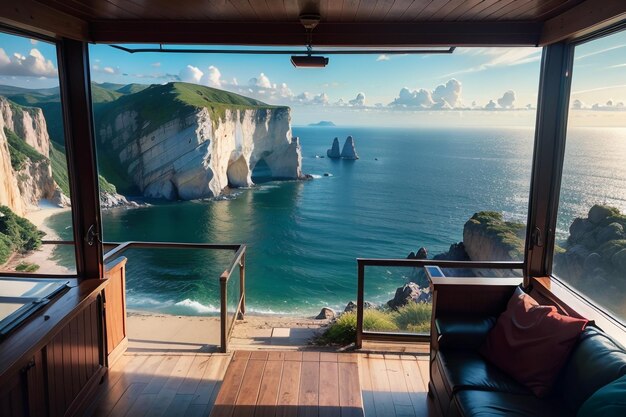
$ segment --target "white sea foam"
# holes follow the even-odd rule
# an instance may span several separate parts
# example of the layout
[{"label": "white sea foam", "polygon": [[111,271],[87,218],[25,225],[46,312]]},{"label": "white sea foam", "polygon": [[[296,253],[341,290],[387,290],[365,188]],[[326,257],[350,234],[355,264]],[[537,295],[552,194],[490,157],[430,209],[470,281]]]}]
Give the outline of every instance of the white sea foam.
[{"label": "white sea foam", "polygon": [[217,313],[221,311],[217,308],[211,304],[205,305],[197,301],[189,299],[185,299],[174,304],[175,309],[180,309],[181,311],[177,314],[189,314],[193,315],[197,314],[199,315]]},{"label": "white sea foam", "polygon": [[310,174],[312,178],[317,179],[319,179],[323,177],[320,175],[314,174]]}]

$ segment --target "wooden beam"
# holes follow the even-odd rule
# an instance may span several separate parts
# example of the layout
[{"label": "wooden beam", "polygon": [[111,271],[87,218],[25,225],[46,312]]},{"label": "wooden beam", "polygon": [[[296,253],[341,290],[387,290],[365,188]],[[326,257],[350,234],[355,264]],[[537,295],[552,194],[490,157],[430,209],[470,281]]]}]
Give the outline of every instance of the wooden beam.
[{"label": "wooden beam", "polygon": [[88,26],[87,22],[59,11],[32,0],[20,0],[18,1],[0,1],[0,23],[20,29],[40,34],[49,37],[59,38],[64,37],[79,40],[86,40],[88,37]]},{"label": "wooden beam", "polygon": [[60,79],[61,102],[63,109],[68,167],[68,172],[70,179],[70,196],[72,205],[73,227],[76,256],[77,275],[83,279],[101,279],[104,275],[100,207],[96,159],[95,140],[93,130],[89,68],[88,45],[84,42],[64,38],[58,45],[58,56]]},{"label": "wooden beam", "polygon": [[[444,22],[388,23],[322,23],[313,31],[313,46],[478,46],[482,45],[507,46],[534,46],[538,43],[542,25],[534,22]],[[153,43],[287,46],[292,45],[305,45],[307,37],[305,31],[300,23],[262,22],[216,22],[194,21],[108,20],[101,20],[90,23],[91,41],[101,43]]]},{"label": "wooden beam", "polygon": [[617,23],[626,21],[626,1],[622,0],[587,0],[582,3],[545,22],[543,28],[540,41],[540,45],[546,45],[565,40],[569,40],[584,36],[596,31],[606,28]]}]

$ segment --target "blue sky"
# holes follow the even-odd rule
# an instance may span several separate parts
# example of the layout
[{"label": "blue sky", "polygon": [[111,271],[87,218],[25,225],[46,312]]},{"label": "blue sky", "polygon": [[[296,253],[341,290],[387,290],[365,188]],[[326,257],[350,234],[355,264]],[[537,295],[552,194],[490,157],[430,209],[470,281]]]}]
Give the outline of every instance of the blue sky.
[{"label": "blue sky", "polygon": [[[293,124],[304,124],[321,120],[332,120],[338,124],[393,125],[399,126],[449,123],[482,125],[489,124],[534,126],[541,48],[459,48],[451,55],[330,55],[330,65],[324,69],[295,69],[286,55],[144,54],[129,54],[104,45],[90,45],[92,80],[97,82],[132,83],[160,83],[179,80],[207,85],[254,97],[273,104],[284,104],[293,107]],[[586,115],[584,123],[592,123],[626,125],[622,102],[626,102],[626,31],[577,47],[572,90],[573,119],[578,113]],[[0,83],[31,88],[51,87],[58,84],[55,46],[11,35],[0,34]]]}]

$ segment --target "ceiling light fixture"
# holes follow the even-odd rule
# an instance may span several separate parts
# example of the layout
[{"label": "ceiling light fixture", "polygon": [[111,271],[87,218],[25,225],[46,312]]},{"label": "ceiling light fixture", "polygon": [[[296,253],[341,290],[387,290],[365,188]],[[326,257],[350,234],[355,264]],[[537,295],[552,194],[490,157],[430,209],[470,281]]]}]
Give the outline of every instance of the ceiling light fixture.
[{"label": "ceiling light fixture", "polygon": [[307,55],[295,55],[291,56],[291,63],[297,68],[323,68],[327,66],[329,62],[329,58],[322,56],[313,56],[312,37],[312,31],[316,28],[320,21],[320,14],[302,14],[300,17],[300,21],[307,33],[307,41],[306,45],[307,49]]}]

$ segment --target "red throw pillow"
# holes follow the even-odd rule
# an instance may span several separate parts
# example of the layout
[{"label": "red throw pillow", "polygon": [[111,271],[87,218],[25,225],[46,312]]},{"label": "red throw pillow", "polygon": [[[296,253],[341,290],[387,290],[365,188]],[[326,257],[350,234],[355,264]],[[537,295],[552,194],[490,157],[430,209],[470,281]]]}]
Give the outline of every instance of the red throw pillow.
[{"label": "red throw pillow", "polygon": [[578,338],[589,320],[575,318],[558,314],[556,307],[539,305],[535,300],[518,287],[508,303],[506,311],[502,313],[480,349],[481,354],[489,361],[527,387],[538,397],[546,396],[550,391],[553,384]]}]

